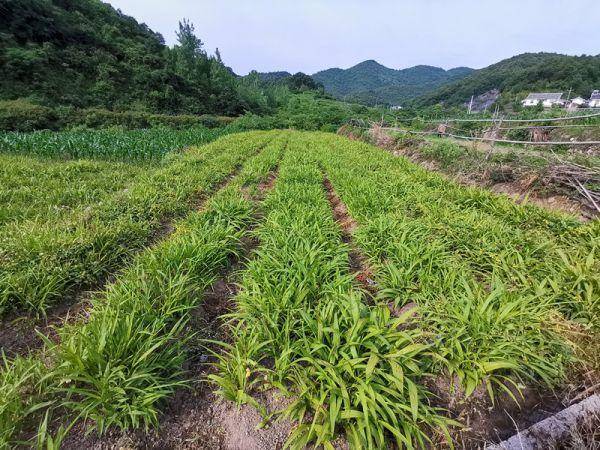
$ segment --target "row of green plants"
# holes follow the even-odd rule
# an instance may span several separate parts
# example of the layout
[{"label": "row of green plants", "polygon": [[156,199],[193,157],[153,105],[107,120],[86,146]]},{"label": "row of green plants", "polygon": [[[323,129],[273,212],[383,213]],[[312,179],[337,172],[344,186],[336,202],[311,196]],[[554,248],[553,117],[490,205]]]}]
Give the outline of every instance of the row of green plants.
[{"label": "row of green plants", "polygon": [[119,128],[103,130],[78,130],[54,132],[46,130],[27,133],[17,132],[0,133],[0,154],[16,154],[49,158],[66,159],[93,159],[135,162],[154,162],[162,160],[168,153],[186,148],[190,146],[203,144],[214,140],[228,132],[226,128],[219,128],[209,129],[200,125],[179,130],[170,128],[157,128],[130,130],[126,130]]},{"label": "row of green plants", "polygon": [[[269,420],[290,419],[297,422],[287,442],[290,448],[320,447],[332,449],[341,432],[352,448],[387,448],[391,439],[401,448],[421,447],[428,443],[430,432],[444,432],[452,422],[429,404],[427,391],[420,381],[427,367],[420,362],[431,360],[430,348],[425,335],[408,316],[392,317],[386,304],[367,304],[364,295],[355,285],[348,267],[348,247],[342,243],[340,230],[334,220],[323,186],[324,178],[316,158],[315,149],[327,150],[320,142],[321,135],[296,133],[282,162],[276,187],[265,201],[265,221],[256,233],[261,244],[242,276],[240,292],[236,298],[237,309],[229,315],[232,344],[224,344],[217,363],[218,373],[210,377],[224,397],[239,404],[248,403],[256,407]],[[290,397],[286,407],[269,415],[255,396],[261,392]]]},{"label": "row of green plants", "polygon": [[321,139],[322,151],[317,153],[336,190],[360,225],[354,237],[375,270],[381,298],[397,309],[404,307],[413,308],[424,331],[430,336],[439,359],[433,371],[456,381],[467,398],[477,389],[485,387],[492,398],[499,389],[511,395],[520,391],[521,382],[542,382],[552,387],[563,379],[566,369],[575,359],[567,331],[574,328],[584,333],[597,332],[600,321],[600,264],[597,254],[600,243],[598,223],[582,224],[570,218],[531,207],[518,206],[482,190],[460,187],[401,158],[397,158],[370,146],[322,134]]},{"label": "row of green plants", "polygon": [[[207,176],[205,192],[243,161],[247,161],[240,175],[210,202],[203,213],[195,213],[179,223],[172,238],[142,253],[94,303],[90,320],[60,329],[58,345],[48,341],[42,356],[5,361],[0,380],[0,442],[13,443],[17,436],[31,436],[27,423],[39,424],[37,439],[45,445],[59,441],[69,428],[47,433],[53,415],[65,413],[72,421],[87,420],[102,432],[112,425],[125,429],[156,425],[161,404],[182,382],[187,330],[186,311],[200,301],[199,294],[214,278],[254,222],[255,208],[240,188],[251,192],[280,161],[278,182],[261,207],[261,220],[254,235],[261,244],[241,277],[235,312],[230,313],[229,343],[221,343],[216,373],[210,377],[227,399],[256,406],[267,420],[290,419],[297,422],[287,443],[292,449],[312,445],[333,448],[341,433],[353,448],[386,448],[393,440],[399,448],[423,447],[449,440],[448,428],[456,424],[439,407],[431,386],[453,385],[465,398],[485,389],[492,400],[502,391],[518,400],[523,384],[540,383],[553,387],[563,379],[567,368],[576,362],[571,339],[573,329],[582,335],[599,332],[600,317],[599,222],[583,224],[569,217],[514,203],[479,189],[464,188],[380,149],[325,133],[255,133],[227,136],[191,156],[179,155],[147,179],[164,176],[152,199],[135,210],[128,201],[113,216],[130,223],[166,194],[170,199],[178,182],[185,186],[190,172]],[[349,250],[334,219],[322,184],[326,175],[359,224],[353,239],[370,260],[379,293],[373,300],[362,291],[349,270]],[[256,393],[278,394],[290,397],[283,409],[268,415]],[[183,197],[171,198],[183,215],[192,208]],[[35,286],[46,265],[33,266],[30,285]],[[69,268],[68,259],[54,267]],[[266,144],[259,156],[249,156]]]},{"label": "row of green plants", "polygon": [[43,313],[49,305],[67,297],[79,289],[91,286],[116,269],[136,251],[142,248],[167,224],[169,219],[189,212],[200,197],[205,195],[220,182],[226,179],[239,165],[273,138],[277,133],[256,132],[248,134],[227,136],[209,145],[180,154],[173,154],[159,167],[142,173],[124,189],[97,203],[89,205],[81,204],[59,220],[30,219],[5,226],[0,237],[0,315],[10,310],[23,309]]},{"label": "row of green plants", "polygon": [[0,155],[0,231],[6,224],[19,222],[29,219],[38,219],[59,221],[73,210],[81,206],[86,207],[104,200],[127,187],[130,183],[147,169],[141,165],[118,162],[82,160],[66,161],[59,161],[19,155]]},{"label": "row of green plants", "polygon": [[[176,224],[175,232],[168,239],[138,255],[133,263],[108,288],[93,299],[88,320],[59,328],[57,343],[48,340],[41,355],[5,361],[0,378],[0,447],[13,445],[22,437],[33,436],[31,443],[57,447],[73,425],[81,420],[93,425],[98,432],[103,433],[110,427],[125,429],[156,426],[160,409],[164,402],[174,391],[187,383],[183,368],[188,343],[194,332],[188,324],[190,310],[202,303],[202,294],[240,251],[242,239],[257,219],[257,205],[243,193],[252,192],[275,168],[285,146],[286,135],[274,137],[259,154],[248,159],[239,175],[213,197],[201,211],[194,212]],[[256,144],[256,136],[246,135],[249,148]],[[56,429],[57,414],[62,426]],[[31,428],[31,424],[39,424],[37,431]]]}]

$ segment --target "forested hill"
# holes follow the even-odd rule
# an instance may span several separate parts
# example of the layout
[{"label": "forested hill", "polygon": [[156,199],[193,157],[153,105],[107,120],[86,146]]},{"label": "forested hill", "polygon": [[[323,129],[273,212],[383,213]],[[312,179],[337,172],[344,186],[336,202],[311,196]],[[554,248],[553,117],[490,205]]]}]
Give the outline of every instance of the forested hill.
[{"label": "forested hill", "polygon": [[280,103],[287,92],[302,91],[319,87],[305,74],[279,74],[272,80],[265,82],[256,74],[240,78],[222,62],[218,48],[212,56],[207,53],[192,24],[184,20],[179,24],[178,43],[172,48],[167,47],[161,35],[99,0],[2,0],[0,4],[0,100],[24,99],[30,102],[52,107],[67,106],[78,108],[96,107],[117,110],[130,109],[162,113],[178,113],[235,115],[248,111],[264,114]]},{"label": "forested hill", "polygon": [[391,69],[380,64],[373,60],[367,60],[348,69],[334,68],[315,73],[311,76],[318,82],[322,83],[327,92],[339,98],[354,100],[369,104],[379,103],[390,104],[401,104],[411,99],[431,91],[446,83],[462,78],[473,71],[468,68],[456,68],[447,71],[441,68],[422,65],[400,70]]},{"label": "forested hill", "polygon": [[234,113],[242,108],[235,94],[234,75],[220,62],[220,56],[209,57],[203,49],[201,41],[193,35],[193,27],[185,21],[179,31],[180,43],[172,49],[165,46],[162,36],[99,0],[8,0],[0,3],[0,95],[2,99],[24,98],[47,105],[71,105],[77,107],[134,108],[159,112]]},{"label": "forested hill", "polygon": [[442,102],[449,105],[457,105],[467,102],[472,95],[478,95],[498,88],[505,99],[517,99],[532,91],[567,91],[572,88],[571,97],[580,95],[588,99],[593,89],[600,89],[600,56],[570,56],[552,53],[527,53],[510,58],[476,71],[462,79],[441,87],[435,91],[415,100],[416,105],[430,105]]}]

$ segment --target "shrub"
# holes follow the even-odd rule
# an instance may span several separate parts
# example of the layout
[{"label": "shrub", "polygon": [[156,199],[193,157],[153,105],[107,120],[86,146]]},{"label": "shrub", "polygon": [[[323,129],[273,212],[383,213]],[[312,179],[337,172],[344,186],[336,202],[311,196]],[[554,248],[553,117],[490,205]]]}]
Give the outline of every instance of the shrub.
[{"label": "shrub", "polygon": [[106,128],[116,126],[121,126],[130,129],[134,129],[158,127],[162,127],[166,126],[170,128],[179,129],[192,127],[200,125],[209,128],[215,128],[230,123],[234,118],[212,116],[206,115],[201,116],[191,115],[177,115],[151,114],[143,112],[130,111],[118,112],[102,109],[88,109],[78,111],[74,117],[70,121],[70,125],[84,125],[90,128]]},{"label": "shrub", "polygon": [[19,100],[0,101],[0,130],[11,131],[31,131],[37,129],[56,129],[58,126],[57,119],[57,115],[52,109],[32,103],[23,99],[17,99]]},{"label": "shrub", "polygon": [[127,129],[142,129],[158,127],[167,127],[177,129],[182,129],[199,126],[210,128],[215,128],[226,125],[232,122],[235,118],[206,115],[178,115],[154,114],[138,111],[114,111],[98,108],[82,109],[78,110],[70,107],[59,107],[54,109],[34,104],[25,100],[0,101],[0,131],[31,131],[45,129],[77,128],[82,127],[95,129],[102,128],[121,127]]},{"label": "shrub", "polygon": [[434,142],[422,148],[422,153],[427,157],[429,157],[439,161],[444,166],[450,166],[455,160],[459,158],[465,153],[465,149],[457,144],[456,143],[444,140],[445,141]]},{"label": "shrub", "polygon": [[267,130],[275,128],[278,128],[278,124],[276,120],[273,116],[259,116],[252,113],[248,113],[243,116],[237,119],[229,126],[231,130],[235,132],[239,131],[258,130]]},{"label": "shrub", "polygon": [[530,132],[528,129],[511,129],[513,130],[509,130],[506,134],[506,139],[515,140],[525,141],[529,141],[531,139]]}]

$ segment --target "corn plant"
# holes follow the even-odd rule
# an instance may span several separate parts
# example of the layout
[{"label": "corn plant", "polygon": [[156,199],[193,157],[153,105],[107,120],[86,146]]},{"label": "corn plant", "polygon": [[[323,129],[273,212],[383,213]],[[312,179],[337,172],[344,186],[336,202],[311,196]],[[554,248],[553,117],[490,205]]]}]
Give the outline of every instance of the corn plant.
[{"label": "corn plant", "polygon": [[202,127],[193,127],[180,130],[165,128],[157,128],[134,130],[82,130],[54,132],[50,131],[36,131],[28,133],[16,132],[9,132],[0,134],[0,153],[30,155],[53,158],[70,159],[90,158],[94,159],[136,161],[158,161],[171,151],[182,149],[189,146],[202,144],[213,140],[226,133],[225,129],[210,129]]}]

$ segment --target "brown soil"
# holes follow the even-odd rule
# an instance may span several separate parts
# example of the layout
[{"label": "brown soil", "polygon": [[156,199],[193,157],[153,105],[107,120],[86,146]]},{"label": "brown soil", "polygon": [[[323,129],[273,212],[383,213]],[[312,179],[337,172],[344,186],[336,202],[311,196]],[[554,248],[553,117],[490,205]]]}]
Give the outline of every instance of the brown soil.
[{"label": "brown soil", "polygon": [[[197,332],[198,336],[189,346],[189,358],[186,364],[187,378],[193,381],[188,389],[179,389],[162,410],[158,430],[121,432],[112,428],[102,437],[94,433],[86,435],[86,424],[78,423],[64,441],[62,448],[69,449],[208,449],[253,450],[282,449],[293,425],[286,420],[263,422],[263,418],[254,407],[244,405],[239,408],[231,402],[223,400],[215,391],[215,386],[206,381],[206,376],[215,370],[211,363],[215,359],[200,341],[204,339],[228,341],[227,329],[221,317],[232,309],[238,289],[236,282],[239,272],[246,266],[246,258],[231,260],[229,269],[202,294],[203,302],[191,312],[190,332]],[[285,401],[273,392],[266,392],[254,397],[270,413],[285,406]],[[260,184],[255,200],[261,200],[274,185],[277,175],[272,172],[265,182]],[[256,239],[246,238],[242,243],[241,255],[250,256],[259,243]]]},{"label": "brown soil", "polygon": [[500,194],[504,194],[508,196],[518,204],[528,202],[546,209],[568,213],[576,216],[584,220],[589,220],[590,216],[582,207],[581,204],[563,195],[552,195],[544,197],[539,196],[530,188],[524,186],[526,179],[522,179],[514,182],[509,182],[492,184],[489,188],[494,192]]},{"label": "brown soil", "polygon": [[[574,366],[570,369],[565,378],[566,382],[554,391],[542,385],[532,384],[522,388],[522,395],[513,387],[509,387],[514,396],[518,400],[518,404],[505,392],[497,390],[493,405],[483,385],[476,389],[472,396],[465,400],[464,393],[458,386],[457,378],[452,387],[448,375],[442,374],[426,379],[426,386],[436,396],[435,405],[448,410],[450,416],[464,424],[466,429],[455,429],[451,433],[457,448],[472,449],[485,448],[485,444],[504,440],[540,421],[589,396],[600,391],[600,376],[596,367],[590,367],[586,371]],[[591,434],[582,433],[582,439]],[[580,355],[584,360],[589,357]],[[597,348],[591,343],[590,348]],[[574,439],[579,437],[574,435]]]},{"label": "brown soil", "polygon": [[482,385],[466,400],[457,385],[451,387],[448,377],[444,376],[436,379],[430,388],[438,397],[439,404],[448,410],[452,418],[456,419],[464,425],[465,429],[455,429],[452,436],[457,448],[472,449],[482,449],[489,443],[501,441],[545,418],[550,416],[563,409],[565,405],[560,399],[559,393],[540,387],[527,387],[522,390],[522,398],[514,388],[510,389],[519,402],[518,404],[506,393],[497,393],[493,405],[485,389]]},{"label": "brown soil", "polygon": [[56,329],[78,321],[85,321],[89,316],[89,309],[91,305],[91,299],[94,294],[93,291],[85,291],[74,301],[66,301],[52,308],[51,314],[42,319],[37,318],[31,315],[12,315],[5,319],[0,330],[0,351],[4,352],[9,358],[19,355],[26,355],[42,347],[44,342],[40,335],[41,334],[56,342],[57,338]]},{"label": "brown soil", "polygon": [[[261,427],[262,419],[259,413],[252,407],[245,405],[238,409],[232,402],[224,401],[212,391],[212,387],[204,382],[198,382],[196,386],[170,401],[163,414],[159,428],[146,433],[142,431],[123,433],[111,430],[101,438],[93,434],[86,436],[82,429],[73,430],[71,434],[63,443],[62,448],[67,449],[200,449],[251,450],[282,449],[292,426],[285,421],[275,421]],[[280,400],[271,395],[264,395],[259,400],[271,411],[282,406]]]},{"label": "brown soil", "polygon": [[259,197],[254,200],[260,200],[264,199],[264,197],[274,186],[278,176],[278,172],[276,168],[274,171],[270,173],[266,180],[265,180],[258,184]]},{"label": "brown soil", "polygon": [[263,200],[265,196],[274,186],[278,176],[278,169],[276,168],[269,174],[267,178],[259,183],[257,187],[255,193],[250,191],[247,186],[242,187],[242,192],[245,198],[248,200],[257,202]]},{"label": "brown soil", "polygon": [[357,222],[351,217],[346,206],[339,197],[335,191],[329,179],[325,176],[324,181],[324,186],[329,202],[331,206],[334,218],[340,227],[342,234],[342,241],[349,246],[349,261],[350,269],[356,280],[366,293],[374,297],[377,291],[376,284],[373,278],[373,271],[369,266],[366,256],[353,244],[352,235],[358,226]]}]

